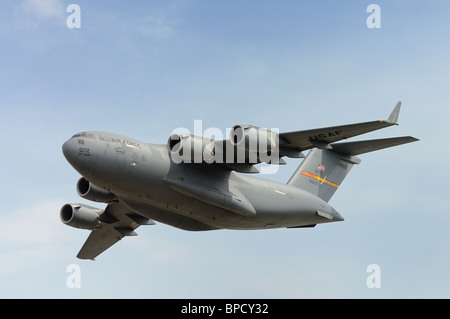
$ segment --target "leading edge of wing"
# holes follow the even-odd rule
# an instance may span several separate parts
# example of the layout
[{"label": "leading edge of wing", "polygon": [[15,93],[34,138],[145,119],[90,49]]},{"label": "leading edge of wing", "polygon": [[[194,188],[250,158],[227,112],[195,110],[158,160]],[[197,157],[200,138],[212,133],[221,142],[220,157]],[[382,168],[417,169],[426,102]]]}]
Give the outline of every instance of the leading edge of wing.
[{"label": "leading edge of wing", "polygon": [[290,148],[295,148],[301,151],[313,148],[319,145],[327,145],[341,140],[346,139],[398,124],[397,122],[401,106],[401,102],[399,101],[394,108],[387,120],[379,120],[359,123],[342,125],[306,130],[283,133],[279,134],[281,147]]},{"label": "leading edge of wing", "polygon": [[306,150],[315,147],[318,143],[328,144],[377,130],[398,124],[383,120],[378,121],[375,121],[337,126],[327,127],[316,129],[283,133],[279,134],[280,138],[280,145],[284,147],[290,147],[297,148],[300,150]]}]

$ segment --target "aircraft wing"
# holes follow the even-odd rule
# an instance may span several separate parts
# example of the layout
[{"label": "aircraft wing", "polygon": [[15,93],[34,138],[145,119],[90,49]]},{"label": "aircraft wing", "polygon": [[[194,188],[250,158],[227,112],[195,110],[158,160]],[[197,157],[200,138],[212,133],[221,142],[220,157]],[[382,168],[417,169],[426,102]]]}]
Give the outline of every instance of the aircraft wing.
[{"label": "aircraft wing", "polygon": [[[277,133],[278,141],[273,144],[278,145],[278,158],[271,158],[262,152],[262,156],[256,151],[249,150],[250,139],[255,139],[256,135],[251,135],[250,130],[255,128],[255,132],[260,132],[262,136],[267,136],[269,141],[273,135],[266,133],[269,131],[250,125],[238,125],[234,127],[234,135],[227,140],[214,141],[213,151],[212,154],[219,160],[218,167],[225,167],[229,170],[233,170],[244,173],[259,173],[258,169],[253,165],[263,162],[280,165],[287,164],[281,157],[304,158],[302,151],[308,150],[314,148],[329,149],[333,149],[332,143],[391,126],[397,125],[398,118],[402,102],[398,102],[393,110],[387,120],[380,120],[320,128],[282,133]],[[205,146],[202,153],[207,154],[209,150]],[[201,138],[203,143],[207,144],[211,142],[209,139],[205,141]],[[195,150],[195,146],[191,145],[190,150]],[[336,147],[342,148],[345,146],[341,145]],[[234,151],[231,152],[225,152],[230,149]],[[185,154],[192,154],[188,150]],[[190,140],[187,145],[193,142]],[[353,144],[352,148],[357,147]],[[347,145],[346,148],[351,147]],[[240,151],[239,148],[245,152]],[[178,186],[171,186],[179,188]]]},{"label": "aircraft wing", "polygon": [[123,204],[119,202],[115,202],[108,204],[105,210],[100,216],[100,219],[104,221],[101,227],[91,231],[91,233],[82,247],[77,256],[79,259],[90,259],[94,260],[94,258],[126,236],[136,236],[137,234],[134,230],[141,225],[148,225],[155,224],[153,221],[135,213],[128,208]]},{"label": "aircraft wing", "polygon": [[387,120],[380,120],[360,123],[337,126],[327,127],[316,129],[283,133],[279,133],[280,145],[280,156],[284,155],[289,156],[289,151],[294,150],[301,151],[310,149],[315,147],[332,149],[329,144],[345,139],[388,127],[394,125],[398,125],[397,122],[401,106],[401,102],[398,102]]},{"label": "aircraft wing", "polygon": [[280,153],[283,153],[283,148],[292,148],[301,151],[310,149],[316,147],[320,148],[329,144],[345,139],[380,129],[397,124],[388,121],[380,120],[381,121],[376,121],[338,126],[328,127],[317,129],[284,133],[279,133],[280,141]]}]

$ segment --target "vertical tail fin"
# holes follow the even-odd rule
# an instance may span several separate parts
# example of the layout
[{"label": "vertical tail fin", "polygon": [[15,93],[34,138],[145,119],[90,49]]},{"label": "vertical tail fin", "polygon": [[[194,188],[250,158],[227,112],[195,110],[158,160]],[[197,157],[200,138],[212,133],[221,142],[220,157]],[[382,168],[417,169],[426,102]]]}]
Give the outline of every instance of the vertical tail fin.
[{"label": "vertical tail fin", "polygon": [[[336,143],[329,145],[323,149],[319,149],[315,148],[310,151],[288,182],[288,184],[305,190],[315,195],[328,202],[340,185],[354,164],[359,164],[360,160],[356,155],[362,154],[417,141],[418,139],[408,136],[400,137],[340,143]],[[393,115],[392,120],[396,119],[397,115]],[[398,114],[398,109],[397,112],[393,114]]]},{"label": "vertical tail fin", "polygon": [[344,179],[354,164],[359,164],[360,161],[357,157],[340,154],[327,149],[318,149],[316,148],[311,150],[293,175],[290,179],[287,184],[303,189],[317,196],[327,202],[329,201]]}]

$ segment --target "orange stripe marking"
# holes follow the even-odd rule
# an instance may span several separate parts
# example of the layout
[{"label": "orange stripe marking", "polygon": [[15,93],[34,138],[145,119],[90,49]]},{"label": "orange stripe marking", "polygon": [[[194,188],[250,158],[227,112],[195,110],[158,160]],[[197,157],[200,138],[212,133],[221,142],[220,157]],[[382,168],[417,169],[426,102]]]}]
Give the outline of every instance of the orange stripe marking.
[{"label": "orange stripe marking", "polygon": [[337,188],[339,188],[339,185],[331,182],[321,177],[311,173],[305,171],[301,171],[301,174],[305,176],[309,177],[313,179],[315,179],[330,186]]}]

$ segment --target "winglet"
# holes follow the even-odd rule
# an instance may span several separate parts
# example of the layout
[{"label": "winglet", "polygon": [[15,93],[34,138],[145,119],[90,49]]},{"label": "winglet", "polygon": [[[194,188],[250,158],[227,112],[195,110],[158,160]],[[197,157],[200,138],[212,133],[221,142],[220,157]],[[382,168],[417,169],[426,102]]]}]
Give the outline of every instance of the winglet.
[{"label": "winglet", "polygon": [[393,123],[397,123],[399,115],[402,102],[400,100],[396,105],[389,117],[388,120],[389,122]]}]

